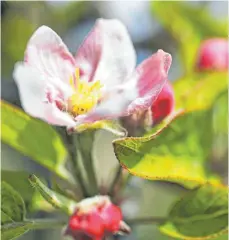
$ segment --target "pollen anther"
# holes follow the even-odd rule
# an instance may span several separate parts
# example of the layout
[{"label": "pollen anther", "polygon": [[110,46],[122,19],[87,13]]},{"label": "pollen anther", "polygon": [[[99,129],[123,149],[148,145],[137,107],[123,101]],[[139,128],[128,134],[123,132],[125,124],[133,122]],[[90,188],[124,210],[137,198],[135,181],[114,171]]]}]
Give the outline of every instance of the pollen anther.
[{"label": "pollen anther", "polygon": [[68,99],[68,102],[67,111],[75,117],[76,116],[81,115],[86,113],[95,107],[101,97],[101,90],[102,86],[100,82],[101,81],[86,82],[88,81],[80,80],[80,72],[78,67],[73,75],[70,79],[70,84],[72,88],[73,88],[75,93]]}]

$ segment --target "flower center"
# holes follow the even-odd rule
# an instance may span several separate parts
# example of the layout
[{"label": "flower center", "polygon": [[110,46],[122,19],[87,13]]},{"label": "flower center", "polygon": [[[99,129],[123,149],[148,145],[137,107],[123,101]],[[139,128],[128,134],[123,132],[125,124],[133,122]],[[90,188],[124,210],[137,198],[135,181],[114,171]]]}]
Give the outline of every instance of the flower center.
[{"label": "flower center", "polygon": [[89,82],[80,80],[80,77],[79,68],[76,68],[76,70],[73,76],[71,76],[70,80],[70,84],[74,90],[75,93],[68,99],[67,111],[73,115],[74,117],[79,115],[84,114],[91,110],[98,102],[101,97],[101,90],[102,86],[100,82],[100,81]]}]

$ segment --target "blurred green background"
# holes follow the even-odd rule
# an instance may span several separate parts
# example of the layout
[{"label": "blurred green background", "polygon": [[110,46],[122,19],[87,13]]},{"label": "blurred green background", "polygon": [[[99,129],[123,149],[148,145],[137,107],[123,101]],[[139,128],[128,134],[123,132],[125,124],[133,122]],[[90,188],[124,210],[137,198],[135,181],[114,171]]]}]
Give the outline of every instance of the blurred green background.
[{"label": "blurred green background", "polygon": [[[93,26],[97,18],[116,18],[121,20],[128,28],[137,53],[137,63],[139,63],[158,49],[162,49],[172,54],[173,62],[169,74],[169,80],[174,82],[193,70],[197,56],[199,44],[202,40],[213,37],[227,37],[228,1],[189,1],[185,2],[145,1],[70,1],[36,1],[32,2],[14,1],[1,1],[1,9],[2,49],[1,53],[2,65],[1,70],[2,88],[1,93],[3,99],[20,107],[20,102],[17,90],[12,78],[12,72],[15,62],[22,60],[25,48],[28,40],[35,29],[42,25],[47,25],[55,30],[62,38],[70,50],[74,54],[82,41]],[[134,176],[124,191],[124,197],[129,197],[122,204],[124,215],[129,217],[142,216],[163,216],[172,202],[184,189],[173,184],[167,184],[156,182],[152,182],[135,177]],[[223,102],[224,107],[217,107],[223,101],[219,98],[215,103],[216,107],[214,117],[216,123],[212,125],[215,134],[214,143],[212,147],[213,155],[210,167],[216,173],[220,175],[225,183],[227,182],[227,103]],[[118,162],[114,155],[111,141],[116,138],[110,133],[101,130],[96,133],[96,153],[97,158],[96,167],[98,174],[98,181],[101,185],[112,180],[112,175]],[[7,145],[2,142],[2,169],[15,170],[25,170],[39,175],[49,179],[50,173]],[[172,239],[159,233],[155,225],[150,224],[143,226],[133,227],[133,234],[122,239],[131,240]],[[47,230],[43,231],[32,231],[20,237],[21,240],[34,239],[54,240],[62,239],[60,230]],[[40,218],[46,217],[48,213],[40,212],[35,215]]]}]

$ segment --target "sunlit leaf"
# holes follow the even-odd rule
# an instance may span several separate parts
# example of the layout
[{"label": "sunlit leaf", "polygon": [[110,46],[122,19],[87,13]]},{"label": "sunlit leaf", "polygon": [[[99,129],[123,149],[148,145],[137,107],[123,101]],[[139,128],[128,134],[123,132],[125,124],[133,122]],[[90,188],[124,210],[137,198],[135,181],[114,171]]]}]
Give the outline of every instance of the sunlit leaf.
[{"label": "sunlit leaf", "polygon": [[115,140],[113,143],[115,153],[122,166],[128,170],[131,174],[145,178],[155,180],[162,180],[175,182],[188,187],[192,187],[207,180],[207,176],[205,170],[205,162],[211,149],[212,136],[211,127],[211,121],[209,121],[209,111],[201,112],[202,111],[190,112],[192,113],[181,114],[175,117],[165,126],[152,135],[144,137],[132,137]]},{"label": "sunlit leaf", "polygon": [[63,143],[60,137],[54,129],[46,123],[31,117],[18,108],[14,107],[13,106],[2,101],[1,104],[2,121],[1,122],[1,140],[12,147],[29,157],[33,160],[46,167],[51,171],[55,173],[59,176],[66,179],[70,179],[70,175],[64,167],[65,161],[67,156],[67,152]]},{"label": "sunlit leaf", "polygon": [[214,238],[216,240],[228,240],[228,236],[229,238],[228,233],[226,234],[227,233],[220,235]]},{"label": "sunlit leaf", "polygon": [[180,79],[175,82],[174,85],[176,104],[176,108],[183,108],[187,111],[192,111],[197,110],[206,109],[212,106],[218,95],[227,89],[227,85],[228,83],[227,79],[228,75],[227,72],[213,72],[211,73],[205,73],[199,74],[201,73],[194,74]]},{"label": "sunlit leaf", "polygon": [[205,184],[189,192],[182,198],[174,204],[169,214],[168,220],[160,226],[160,230],[164,233],[172,237],[183,239],[204,239],[214,237],[216,237],[220,234],[227,232],[228,224],[228,192],[226,187],[219,186],[215,186],[210,184]]},{"label": "sunlit leaf", "polygon": [[214,159],[217,160],[226,160],[227,162],[228,140],[228,90],[227,90],[219,96],[216,100],[214,104],[212,109],[213,121],[214,138],[213,151]]},{"label": "sunlit leaf", "polygon": [[218,96],[218,97],[215,101],[213,106],[214,118],[213,122],[215,131],[219,133],[224,133],[224,134],[228,132],[227,115],[228,117],[228,92],[227,90]]}]

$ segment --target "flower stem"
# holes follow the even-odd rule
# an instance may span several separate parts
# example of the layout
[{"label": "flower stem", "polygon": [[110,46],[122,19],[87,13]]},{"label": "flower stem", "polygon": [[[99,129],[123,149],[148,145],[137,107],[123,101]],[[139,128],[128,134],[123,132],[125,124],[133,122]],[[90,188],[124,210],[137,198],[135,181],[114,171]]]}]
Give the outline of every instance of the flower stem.
[{"label": "flower stem", "polygon": [[76,149],[77,140],[77,136],[75,135],[69,135],[68,133],[66,134],[67,146],[69,153],[70,158],[74,172],[74,176],[79,184],[81,188],[82,193],[84,197],[88,197],[89,195],[86,188],[81,171],[80,170],[80,166],[78,156],[77,147]]},{"label": "flower stem", "polygon": [[57,220],[49,219],[51,220],[46,219],[46,220],[41,219],[38,219],[34,220],[29,220],[30,222],[32,221],[33,223],[33,229],[44,229],[57,228],[64,227],[62,226],[66,225],[66,221]]},{"label": "flower stem", "polygon": [[162,217],[141,217],[143,218],[127,219],[126,222],[130,225],[146,224],[160,224],[167,220],[166,218]]},{"label": "flower stem", "polygon": [[84,131],[84,132],[78,135],[78,144],[80,152],[82,159],[82,163],[85,169],[86,173],[86,177],[88,185],[89,192],[91,196],[98,194],[98,188],[95,170],[94,167],[93,155],[92,154],[94,139],[95,131],[93,131],[87,130],[89,131]]},{"label": "flower stem", "polygon": [[122,169],[121,165],[119,165],[115,176],[112,183],[111,184],[111,185],[108,195],[112,197],[115,195],[115,190],[117,189],[115,189],[118,182],[122,175]]}]

